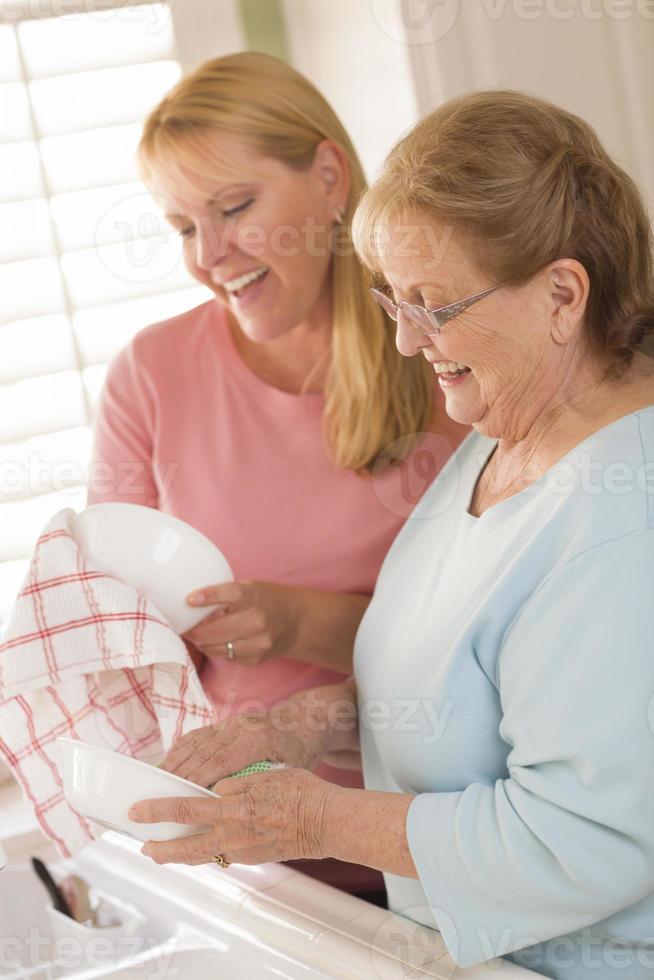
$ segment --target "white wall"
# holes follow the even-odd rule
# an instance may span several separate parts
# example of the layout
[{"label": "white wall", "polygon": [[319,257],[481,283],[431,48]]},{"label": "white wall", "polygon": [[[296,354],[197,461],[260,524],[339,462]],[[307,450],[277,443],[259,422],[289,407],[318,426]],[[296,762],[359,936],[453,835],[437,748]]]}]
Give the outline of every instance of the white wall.
[{"label": "white wall", "polygon": [[311,80],[334,107],[352,138],[370,180],[395,141],[418,120],[419,112],[412,72],[409,49],[404,43],[399,44],[382,29],[368,0],[282,0],[291,59],[294,66]]},{"label": "white wall", "polygon": [[405,24],[405,37],[414,68],[421,114],[431,110],[444,100],[473,89],[491,87],[516,88],[550,100],[583,117],[596,128],[608,151],[621,163],[641,187],[654,214],[654,4],[649,0],[437,0],[404,0],[421,6],[425,15],[418,29]]},{"label": "white wall", "polygon": [[184,73],[188,72],[206,60],[241,50],[246,47],[236,0],[170,0],[178,57]]}]

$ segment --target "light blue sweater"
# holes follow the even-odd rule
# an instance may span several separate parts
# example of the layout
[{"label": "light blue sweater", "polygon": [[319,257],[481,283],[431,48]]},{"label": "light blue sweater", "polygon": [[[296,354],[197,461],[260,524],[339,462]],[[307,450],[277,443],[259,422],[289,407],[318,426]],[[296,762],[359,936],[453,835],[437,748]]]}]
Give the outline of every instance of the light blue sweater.
[{"label": "light blue sweater", "polygon": [[421,501],[389,551],[356,641],[355,662],[364,775],[366,788],[415,794],[406,823],[409,846],[420,880],[385,874],[390,909],[440,930],[455,961],[465,967],[501,954],[525,967],[562,980],[639,980],[654,977],[654,406],[623,417],[585,440],[533,486],[473,518],[467,510],[476,480],[495,443],[474,433],[469,437]]}]

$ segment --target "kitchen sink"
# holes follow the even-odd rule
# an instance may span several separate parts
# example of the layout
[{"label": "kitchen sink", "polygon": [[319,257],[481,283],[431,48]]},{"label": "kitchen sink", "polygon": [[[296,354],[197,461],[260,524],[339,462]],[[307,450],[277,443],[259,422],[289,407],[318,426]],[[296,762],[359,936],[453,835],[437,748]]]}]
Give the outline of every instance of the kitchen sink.
[{"label": "kitchen sink", "polygon": [[537,975],[499,960],[466,970],[459,970],[449,956],[439,933],[305,876],[285,865],[233,866],[227,871],[214,867],[158,866],[141,854],[139,844],[111,831],[78,854],[71,862],[58,862],[43,852],[57,878],[70,873],[81,875],[114,909],[132,910],[139,932],[117,930],[110,940],[101,928],[89,930],[83,941],[53,935],[47,896],[25,860],[32,849],[23,853],[19,864],[7,846],[12,861],[0,875],[0,980],[98,980],[103,977],[130,980],[256,980],[269,977],[285,980],[406,980],[406,976],[447,980],[530,980]]}]

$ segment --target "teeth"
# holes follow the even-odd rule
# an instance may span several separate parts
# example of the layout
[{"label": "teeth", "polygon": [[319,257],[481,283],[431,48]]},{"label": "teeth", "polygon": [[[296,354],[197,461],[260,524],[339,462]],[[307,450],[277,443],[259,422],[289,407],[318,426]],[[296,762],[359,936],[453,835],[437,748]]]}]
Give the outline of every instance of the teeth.
[{"label": "teeth", "polygon": [[435,362],[434,365],[435,370],[439,373],[455,373],[458,371],[462,371],[466,369],[466,365],[461,364],[454,362],[446,362]]},{"label": "teeth", "polygon": [[260,267],[259,269],[252,271],[230,281],[223,283],[224,288],[231,293],[236,292],[257,279],[269,270],[265,267]]}]

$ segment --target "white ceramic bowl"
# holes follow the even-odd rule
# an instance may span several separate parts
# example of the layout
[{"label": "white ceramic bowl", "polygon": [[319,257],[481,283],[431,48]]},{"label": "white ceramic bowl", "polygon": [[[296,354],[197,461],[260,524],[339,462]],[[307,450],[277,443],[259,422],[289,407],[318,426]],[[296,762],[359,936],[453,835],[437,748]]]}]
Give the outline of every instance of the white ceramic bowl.
[{"label": "white ceramic bowl", "polygon": [[71,531],[83,554],[94,567],[142,591],[159,609],[178,634],[184,633],[205,618],[216,607],[191,607],[186,602],[187,593],[203,587],[233,580],[231,568],[219,549],[199,531],[179,519],[150,507],[117,502],[94,505],[71,518]]},{"label": "white ceramic bowl", "polygon": [[200,797],[218,799],[218,795],[206,789],[142,761],[70,738],[58,738],[63,756],[63,780],[65,797],[74,810],[103,827],[120,832],[143,842],[150,840],[159,841],[178,839],[206,832],[206,826],[165,823],[146,824],[133,822],[127,816],[129,808],[135,803],[143,799],[178,797]]}]

